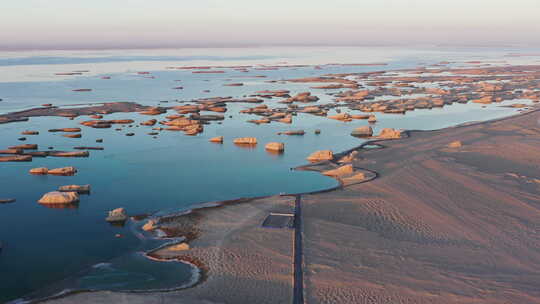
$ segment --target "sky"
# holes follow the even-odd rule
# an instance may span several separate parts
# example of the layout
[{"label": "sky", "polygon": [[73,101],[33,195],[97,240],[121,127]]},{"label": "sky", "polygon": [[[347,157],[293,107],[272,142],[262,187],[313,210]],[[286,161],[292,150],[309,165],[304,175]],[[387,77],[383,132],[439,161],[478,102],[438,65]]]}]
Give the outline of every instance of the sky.
[{"label": "sky", "polygon": [[540,23],[537,18],[540,11],[540,0],[272,0],[268,1],[256,0],[2,0],[0,11],[0,49],[50,48],[55,49],[69,48],[198,47],[258,45],[439,45],[525,45],[540,46]]}]

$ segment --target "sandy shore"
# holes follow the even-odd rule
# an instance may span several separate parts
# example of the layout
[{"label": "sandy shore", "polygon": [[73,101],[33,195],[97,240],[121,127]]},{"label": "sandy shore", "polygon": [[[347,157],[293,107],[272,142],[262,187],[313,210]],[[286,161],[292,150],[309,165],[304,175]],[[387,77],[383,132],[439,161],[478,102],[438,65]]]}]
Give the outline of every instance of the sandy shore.
[{"label": "sandy shore", "polygon": [[261,225],[270,212],[283,213],[292,213],[294,205],[294,197],[278,196],[254,200],[248,200],[219,207],[196,210],[189,215],[175,219],[178,233],[189,232],[189,251],[179,251],[165,248],[151,254],[162,259],[178,259],[192,262],[203,270],[203,281],[192,288],[173,292],[154,294],[103,292],[79,293],[63,298],[47,301],[43,303],[196,303],[288,303],[292,302],[293,282],[293,229],[262,228]]},{"label": "sandy shore", "polygon": [[[334,192],[303,196],[305,273],[306,301],[310,303],[540,303],[540,227],[540,111],[507,119],[429,132],[410,132],[410,139],[380,142],[387,148],[362,151],[354,163],[355,167],[364,167],[378,172],[379,177],[371,182],[354,185]],[[460,148],[447,148],[448,143],[458,140],[464,145]]]},{"label": "sandy shore", "polygon": [[[379,142],[384,149],[361,149],[352,162],[354,168],[362,172],[377,172],[376,178],[368,182],[343,183],[344,187],[334,191],[303,196],[304,291],[307,303],[540,303],[540,228],[540,110],[510,118],[434,131],[412,131],[409,138]],[[176,252],[165,249],[158,252],[161,258],[177,258],[195,261],[205,270],[205,280],[193,288],[175,292],[156,294],[132,294],[108,292],[81,293],[46,303],[292,303],[293,230],[261,228],[261,224],[270,212],[291,212],[293,203],[292,197],[273,197],[201,210],[179,222],[179,226],[195,233],[188,251]],[[463,147],[449,149],[448,144],[459,139]],[[336,168],[336,163],[320,165],[320,171]]]}]

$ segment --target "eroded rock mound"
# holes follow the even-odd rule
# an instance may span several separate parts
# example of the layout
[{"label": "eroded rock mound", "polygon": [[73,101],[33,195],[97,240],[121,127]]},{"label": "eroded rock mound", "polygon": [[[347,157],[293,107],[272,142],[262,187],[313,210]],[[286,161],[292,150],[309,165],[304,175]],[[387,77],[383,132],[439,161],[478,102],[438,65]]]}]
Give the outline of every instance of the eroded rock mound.
[{"label": "eroded rock mound", "polygon": [[269,151],[276,152],[280,152],[280,153],[284,151],[285,145],[284,143],[278,142],[271,142],[267,144],[266,143],[265,149]]},{"label": "eroded rock mound", "polygon": [[41,204],[70,204],[75,203],[79,201],[79,195],[75,192],[64,192],[55,191],[44,194],[42,197],[38,202]]},{"label": "eroded rock mound", "polygon": [[357,137],[369,137],[373,135],[373,129],[369,126],[363,126],[353,130],[351,133],[352,136]]},{"label": "eroded rock mound", "polygon": [[242,144],[253,145],[257,144],[257,139],[253,137],[246,137],[242,138],[238,138],[234,139],[234,143],[237,144]]},{"label": "eroded rock mound", "polygon": [[77,169],[74,167],[62,167],[64,168],[60,168],[52,169],[48,170],[47,174],[54,175],[60,175],[66,176],[75,175],[73,174],[77,173]]},{"label": "eroded rock mound", "polygon": [[307,160],[311,162],[315,162],[327,160],[332,160],[333,158],[333,152],[329,150],[322,150],[314,152],[306,158],[308,159]]},{"label": "eroded rock mound", "polygon": [[377,137],[383,139],[397,139],[402,137],[402,131],[391,128],[383,128],[380,133]]},{"label": "eroded rock mound", "polygon": [[124,208],[116,208],[116,209],[109,211],[107,218],[106,216],[106,221],[109,222],[113,223],[116,222],[123,222],[127,220],[127,214]]}]

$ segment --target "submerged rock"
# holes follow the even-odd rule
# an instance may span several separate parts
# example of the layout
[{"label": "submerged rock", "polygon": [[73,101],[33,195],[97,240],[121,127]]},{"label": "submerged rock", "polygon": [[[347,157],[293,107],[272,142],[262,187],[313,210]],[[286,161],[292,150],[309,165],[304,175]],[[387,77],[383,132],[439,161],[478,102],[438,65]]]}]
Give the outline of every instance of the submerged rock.
[{"label": "submerged rock", "polygon": [[70,204],[75,203],[79,201],[79,195],[75,192],[64,192],[55,191],[44,194],[42,197],[38,202],[41,204]]},{"label": "submerged rock", "polygon": [[[12,203],[16,201],[16,199],[0,199],[0,204],[3,204]],[[0,248],[1,250],[1,246]]]},{"label": "submerged rock", "polygon": [[307,160],[311,162],[315,162],[327,160],[332,160],[333,158],[333,152],[329,150],[321,150],[313,153],[307,157]]}]

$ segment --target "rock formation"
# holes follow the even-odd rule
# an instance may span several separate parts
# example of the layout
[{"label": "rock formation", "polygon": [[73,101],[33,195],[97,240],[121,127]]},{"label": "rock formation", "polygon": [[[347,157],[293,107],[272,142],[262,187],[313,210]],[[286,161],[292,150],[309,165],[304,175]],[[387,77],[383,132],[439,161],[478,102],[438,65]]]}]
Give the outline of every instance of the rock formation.
[{"label": "rock formation", "polygon": [[265,149],[269,151],[278,152],[283,152],[285,147],[284,143],[276,142],[269,142],[271,143],[266,144]]},{"label": "rock formation", "polygon": [[209,140],[210,142],[217,143],[223,143],[224,137],[222,136],[218,136],[220,137],[214,137]]},{"label": "rock formation", "polygon": [[238,138],[234,139],[234,143],[237,144],[242,144],[253,145],[257,144],[257,139],[253,137],[246,137],[242,138]]},{"label": "rock formation", "polygon": [[315,162],[327,160],[332,160],[333,158],[333,152],[329,150],[322,150],[314,152],[306,158],[308,159],[307,160],[311,162]]},{"label": "rock formation", "polygon": [[116,208],[116,209],[109,211],[107,218],[106,216],[106,221],[109,222],[113,223],[116,222],[123,222],[127,220],[127,216],[126,212],[124,208]]},{"label": "rock formation", "polygon": [[44,194],[42,197],[38,202],[41,204],[68,204],[75,203],[79,201],[79,195],[75,192],[64,192],[55,191]]},{"label": "rock formation", "polygon": [[352,136],[357,137],[369,137],[373,135],[373,129],[369,126],[363,126],[353,130],[351,133]]}]

